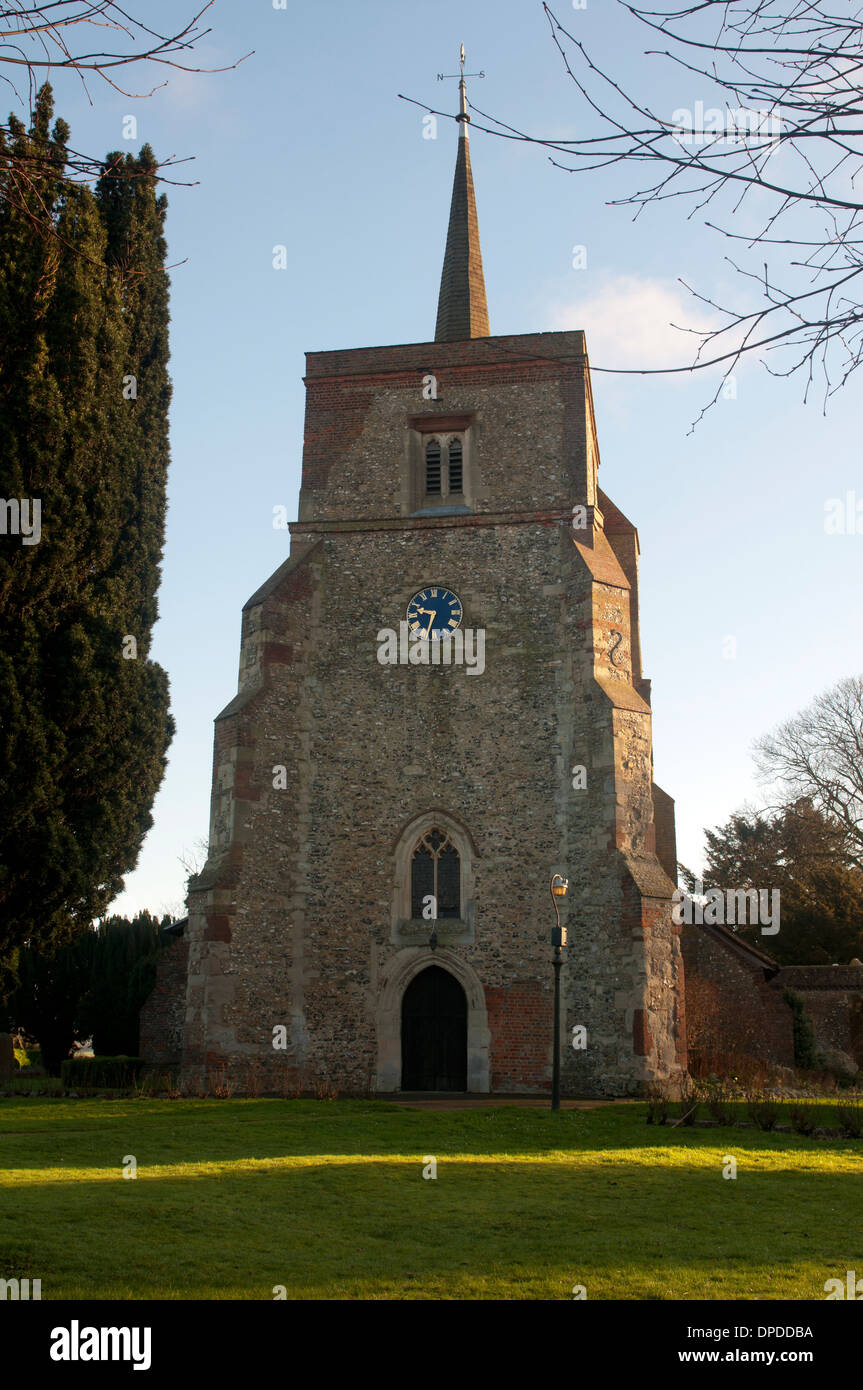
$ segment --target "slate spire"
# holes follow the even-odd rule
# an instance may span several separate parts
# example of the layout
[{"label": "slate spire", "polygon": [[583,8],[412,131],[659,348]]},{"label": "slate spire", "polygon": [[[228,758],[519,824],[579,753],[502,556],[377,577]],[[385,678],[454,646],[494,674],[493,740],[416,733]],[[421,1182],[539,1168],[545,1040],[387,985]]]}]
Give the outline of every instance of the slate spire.
[{"label": "slate spire", "polygon": [[460,104],[458,149],[452,195],[447,240],[439,295],[435,341],[455,341],[490,336],[488,312],[469,148],[468,127],[470,119],[467,109],[464,69],[464,45],[461,46]]}]

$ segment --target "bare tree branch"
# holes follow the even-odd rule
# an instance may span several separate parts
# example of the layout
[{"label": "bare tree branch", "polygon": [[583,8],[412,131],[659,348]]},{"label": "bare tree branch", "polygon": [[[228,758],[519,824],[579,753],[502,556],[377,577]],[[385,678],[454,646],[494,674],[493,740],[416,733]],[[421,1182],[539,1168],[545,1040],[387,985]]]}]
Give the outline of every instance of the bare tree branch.
[{"label": "bare tree branch", "polygon": [[761,778],[778,784],[783,794],[810,799],[817,809],[843,825],[856,848],[855,863],[863,870],[863,680],[863,676],[845,679],[817,698],[807,709],[781,725],[771,734],[759,739],[755,745],[756,764]]},{"label": "bare tree branch", "polygon": [[[545,0],[542,6],[566,77],[572,83],[585,125],[584,135],[566,141],[531,135],[473,106],[474,127],[502,138],[535,144],[547,150],[554,166],[569,173],[633,166],[637,180],[611,206],[632,206],[637,218],[648,206],[678,199],[689,205],[688,218],[702,216],[705,226],[756,251],[770,247],[774,265],[762,260],[757,271],[729,261],[758,296],[757,308],[721,305],[704,295],[695,296],[727,321],[698,333],[700,348],[687,367],[639,369],[641,375],[722,367],[721,386],[744,356],[756,354],[774,376],[805,375],[807,395],[816,378],[822,383],[824,403],[863,362],[863,296],[858,278],[863,265],[863,13],[851,5],[836,12],[830,0],[706,0],[672,9],[650,9],[628,0],[616,0],[625,16],[662,43],[643,52],[701,84],[695,111],[679,107],[663,113],[618,80],[562,22]],[[728,216],[751,218],[751,229],[743,232],[706,212],[716,206]],[[604,364],[592,370],[619,371]]]},{"label": "bare tree branch", "polygon": [[[113,74],[119,69],[149,64],[191,73],[212,73],[232,70],[251,54],[221,68],[194,66],[188,61],[196,46],[212,31],[200,23],[215,1],[209,0],[186,21],[169,33],[160,33],[114,0],[57,0],[42,4],[29,4],[21,2],[0,4],[0,76],[26,112],[34,108],[38,89],[54,70],[72,70],[77,74],[92,105],[87,77],[96,73],[111,89],[131,99],[143,99],[167,84],[164,80],[142,91],[123,87]],[[0,128],[0,198],[26,214],[41,235],[56,235],[56,228],[33,194],[43,156],[15,140],[20,130],[12,117]],[[70,150],[62,177],[72,182],[93,182],[105,173],[104,159]],[[162,171],[185,161],[172,157],[156,165],[156,177],[165,183],[181,182],[167,178]],[[117,168],[117,176],[138,176]]]}]

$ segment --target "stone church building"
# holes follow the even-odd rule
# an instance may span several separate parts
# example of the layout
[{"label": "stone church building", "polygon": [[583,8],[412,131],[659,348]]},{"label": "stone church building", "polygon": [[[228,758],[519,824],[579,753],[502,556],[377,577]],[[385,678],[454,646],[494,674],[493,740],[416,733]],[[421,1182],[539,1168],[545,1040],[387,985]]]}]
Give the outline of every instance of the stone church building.
[{"label": "stone church building", "polygon": [[687,1067],[680,930],[671,920],[676,876],[673,802],[653,781],[650,686],[640,663],[637,530],[599,485],[600,460],[584,334],[579,331],[492,336],[487,309],[462,78],[457,156],[434,339],[420,343],[308,353],[302,486],[288,556],[243,607],[238,693],[216,717],[209,858],[190,888],[182,973],[172,983],[182,1028],[182,1068],[188,1076],[223,1068],[241,1082],[253,1067],[268,1088],[332,1086],[343,1092],[549,1093],[552,1072],[552,874],[569,879],[560,911],[568,932],[561,977],[561,1083],[564,1096],[621,1096],[680,1078]]}]

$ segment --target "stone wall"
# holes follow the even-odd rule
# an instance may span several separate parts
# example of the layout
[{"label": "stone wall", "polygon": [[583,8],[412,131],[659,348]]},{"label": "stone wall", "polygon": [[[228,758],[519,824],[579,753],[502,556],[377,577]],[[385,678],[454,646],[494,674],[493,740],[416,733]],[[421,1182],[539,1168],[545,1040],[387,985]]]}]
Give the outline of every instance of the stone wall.
[{"label": "stone wall", "polygon": [[185,935],[173,937],[160,955],[156,969],[156,985],[140,1011],[140,1027],[139,1053],[150,1064],[167,1067],[179,1067],[182,1059],[188,959],[188,941]]}]

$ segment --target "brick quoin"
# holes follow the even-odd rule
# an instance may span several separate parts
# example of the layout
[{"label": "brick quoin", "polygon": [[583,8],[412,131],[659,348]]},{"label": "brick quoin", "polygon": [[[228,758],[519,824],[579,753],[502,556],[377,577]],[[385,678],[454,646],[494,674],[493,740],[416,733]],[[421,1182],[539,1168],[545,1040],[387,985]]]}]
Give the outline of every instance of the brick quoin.
[{"label": "brick quoin", "polygon": [[633,1040],[633,1049],[636,1056],[647,1056],[652,1049],[653,1044],[647,1023],[646,1011],[642,1009],[635,1009],[633,1016],[632,1032]]},{"label": "brick quoin", "polygon": [[294,647],[289,644],[270,642],[265,644],[262,654],[262,664],[267,665],[291,665],[294,653]]},{"label": "brick quoin", "polygon": [[227,916],[207,914],[207,925],[204,936],[206,940],[213,941],[230,942],[231,936],[230,920]]}]

